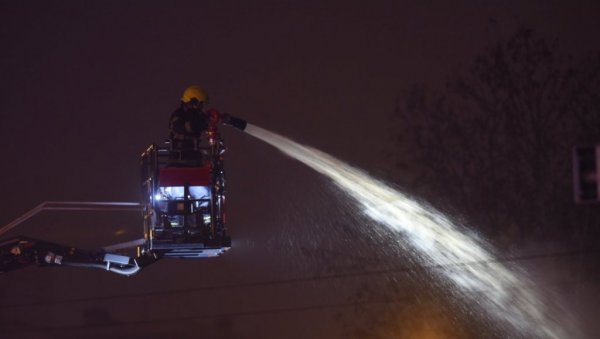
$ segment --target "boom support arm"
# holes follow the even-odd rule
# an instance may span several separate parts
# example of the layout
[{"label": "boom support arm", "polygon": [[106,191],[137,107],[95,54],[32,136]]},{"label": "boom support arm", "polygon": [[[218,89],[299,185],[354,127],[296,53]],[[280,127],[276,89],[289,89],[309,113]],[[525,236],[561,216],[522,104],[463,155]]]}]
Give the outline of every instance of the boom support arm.
[{"label": "boom support arm", "polygon": [[25,237],[16,237],[0,243],[0,274],[32,265],[45,266],[73,266],[104,269],[116,273],[129,276],[139,272],[144,267],[154,262],[157,258],[149,255],[136,258],[100,251],[96,252],[83,250],[72,247],[47,242]]}]

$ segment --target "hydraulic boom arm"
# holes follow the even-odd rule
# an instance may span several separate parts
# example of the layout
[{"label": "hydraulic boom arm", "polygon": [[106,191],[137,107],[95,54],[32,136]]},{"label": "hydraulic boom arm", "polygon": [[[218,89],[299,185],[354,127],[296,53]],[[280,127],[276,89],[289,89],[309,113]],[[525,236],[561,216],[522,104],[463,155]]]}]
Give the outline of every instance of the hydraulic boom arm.
[{"label": "hydraulic boom arm", "polygon": [[19,236],[0,243],[0,274],[32,265],[45,266],[73,266],[104,269],[116,273],[129,276],[139,272],[144,267],[154,262],[157,258],[149,255],[133,258],[126,256],[100,251],[96,252],[83,250],[71,247]]}]

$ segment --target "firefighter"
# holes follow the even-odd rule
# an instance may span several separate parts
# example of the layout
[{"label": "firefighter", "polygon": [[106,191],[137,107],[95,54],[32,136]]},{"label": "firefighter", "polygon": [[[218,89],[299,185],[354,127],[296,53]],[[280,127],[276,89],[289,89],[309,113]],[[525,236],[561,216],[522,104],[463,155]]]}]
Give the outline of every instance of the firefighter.
[{"label": "firefighter", "polygon": [[[171,160],[187,161],[194,160],[201,161],[202,154],[198,149],[203,134],[207,134],[209,139],[218,135],[217,127],[221,123],[230,125],[244,131],[247,123],[243,120],[221,113],[214,109],[208,109],[204,106],[210,101],[208,95],[199,85],[192,85],[185,89],[181,99],[180,107],[172,113],[169,124],[170,132],[170,137],[172,145]],[[212,143],[215,140],[208,140]]]},{"label": "firefighter", "polygon": [[170,137],[173,143],[179,143],[177,148],[181,148],[185,145],[189,147],[191,142],[195,139],[199,138],[203,132],[207,130],[209,125],[209,120],[204,108],[205,104],[209,102],[208,95],[201,87],[195,85],[189,87],[185,90],[181,99],[180,107],[172,113],[169,124],[170,132]]}]

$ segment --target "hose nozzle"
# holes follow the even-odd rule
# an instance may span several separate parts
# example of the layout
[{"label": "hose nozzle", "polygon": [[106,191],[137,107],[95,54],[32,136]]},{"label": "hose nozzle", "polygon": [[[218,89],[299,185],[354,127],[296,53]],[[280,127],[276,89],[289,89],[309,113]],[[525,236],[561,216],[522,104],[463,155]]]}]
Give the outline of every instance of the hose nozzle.
[{"label": "hose nozzle", "polygon": [[244,120],[234,117],[230,115],[224,115],[223,118],[223,123],[238,129],[242,131],[244,131],[248,123]]}]

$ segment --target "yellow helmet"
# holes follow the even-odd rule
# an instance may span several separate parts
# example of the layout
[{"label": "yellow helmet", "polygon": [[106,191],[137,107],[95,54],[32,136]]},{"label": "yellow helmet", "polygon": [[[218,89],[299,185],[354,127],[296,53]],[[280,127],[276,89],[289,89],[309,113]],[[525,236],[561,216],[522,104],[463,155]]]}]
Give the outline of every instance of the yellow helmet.
[{"label": "yellow helmet", "polygon": [[200,86],[196,85],[192,85],[185,89],[185,90],[181,99],[182,103],[188,103],[193,99],[195,99],[199,101],[199,102],[203,102],[208,103],[209,99],[207,94]]}]

